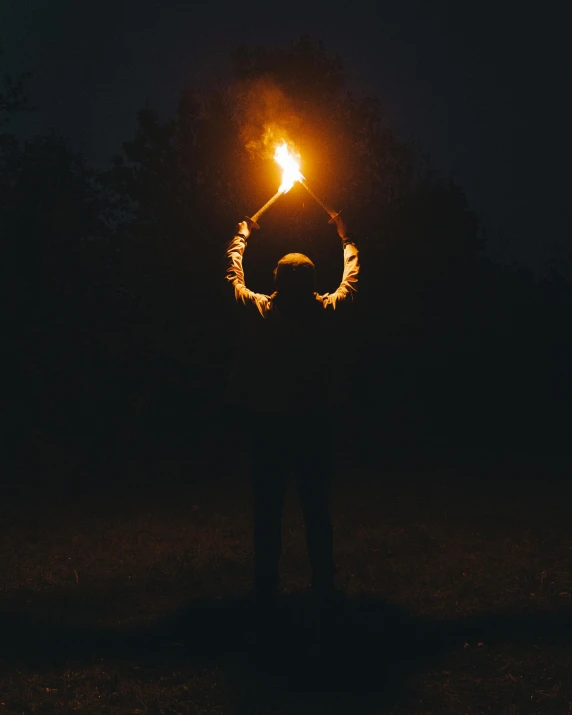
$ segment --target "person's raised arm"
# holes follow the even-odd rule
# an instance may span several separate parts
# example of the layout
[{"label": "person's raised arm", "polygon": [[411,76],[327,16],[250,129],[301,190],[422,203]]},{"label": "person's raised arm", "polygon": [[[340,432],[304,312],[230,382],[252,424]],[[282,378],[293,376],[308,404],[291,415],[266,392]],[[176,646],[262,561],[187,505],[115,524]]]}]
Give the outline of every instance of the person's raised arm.
[{"label": "person's raised arm", "polygon": [[359,263],[359,254],[357,246],[353,237],[348,231],[346,224],[339,214],[333,218],[337,228],[338,234],[342,240],[344,255],[344,264],[342,280],[337,290],[333,293],[324,295],[324,304],[331,307],[335,310],[339,304],[350,302],[352,301],[357,290],[358,277],[360,268]]},{"label": "person's raised arm", "polygon": [[243,266],[243,256],[253,224],[246,220],[238,223],[235,232],[234,236],[227,246],[226,255],[226,273],[225,278],[228,283],[233,287],[235,299],[245,305],[250,303],[255,305],[263,317],[268,307],[269,297],[262,294],[255,293],[246,287]]}]

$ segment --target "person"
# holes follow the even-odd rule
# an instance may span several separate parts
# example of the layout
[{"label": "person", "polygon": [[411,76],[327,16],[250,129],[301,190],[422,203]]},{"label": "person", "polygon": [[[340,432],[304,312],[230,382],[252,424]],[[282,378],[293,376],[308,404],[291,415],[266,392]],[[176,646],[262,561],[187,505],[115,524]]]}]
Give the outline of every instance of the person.
[{"label": "person", "polygon": [[279,561],[281,554],[281,523],[286,484],[291,473],[295,475],[305,523],[307,547],[312,571],[312,588],[320,599],[327,599],[335,593],[335,570],[329,500],[329,487],[333,469],[332,416],[342,424],[345,418],[332,402],[330,365],[337,360],[334,325],[356,294],[359,269],[358,248],[340,215],[334,218],[342,243],[344,263],[342,281],[335,292],[321,295],[316,292],[316,273],[314,263],[304,254],[291,253],[280,259],[274,271],[274,292],[270,295],[252,292],[245,284],[243,257],[253,226],[248,220],[238,223],[235,235],[228,245],[226,278],[244,315],[244,330],[230,384],[230,388],[239,419],[248,424],[254,509],[254,578],[253,593],[256,604],[273,606],[279,582]]}]

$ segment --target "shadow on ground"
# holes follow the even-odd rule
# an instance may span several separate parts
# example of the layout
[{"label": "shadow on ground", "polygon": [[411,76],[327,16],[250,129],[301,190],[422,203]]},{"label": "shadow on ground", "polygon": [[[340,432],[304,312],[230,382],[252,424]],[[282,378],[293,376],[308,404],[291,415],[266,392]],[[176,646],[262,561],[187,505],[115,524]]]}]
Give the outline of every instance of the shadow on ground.
[{"label": "shadow on ground", "polygon": [[433,670],[467,644],[558,645],[572,644],[572,613],[543,613],[480,615],[454,621],[421,619],[390,603],[363,597],[347,600],[339,608],[326,635],[326,646],[317,648],[315,609],[307,593],[282,597],[276,615],[262,647],[255,645],[253,608],[245,598],[197,599],[169,617],[140,627],[111,628],[71,625],[74,614],[95,623],[114,608],[112,600],[75,603],[55,598],[27,604],[22,593],[5,602],[0,617],[0,669],[5,673],[16,670],[42,671],[106,663],[113,668],[126,663],[148,673],[163,668],[174,669],[178,667],[216,668],[223,674],[230,697],[229,708],[232,713],[256,713],[268,699],[286,701],[302,692],[330,712],[382,712],[411,698],[409,678],[427,669]]}]

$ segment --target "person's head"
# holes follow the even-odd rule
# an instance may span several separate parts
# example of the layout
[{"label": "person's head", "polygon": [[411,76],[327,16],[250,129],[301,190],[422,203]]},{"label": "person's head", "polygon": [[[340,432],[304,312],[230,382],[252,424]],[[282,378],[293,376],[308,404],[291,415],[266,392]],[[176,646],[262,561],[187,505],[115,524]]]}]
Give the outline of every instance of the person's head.
[{"label": "person's head", "polygon": [[280,259],[274,271],[274,281],[276,290],[281,296],[292,298],[300,298],[313,295],[316,283],[316,273],[314,264],[308,257],[300,253],[289,253]]}]

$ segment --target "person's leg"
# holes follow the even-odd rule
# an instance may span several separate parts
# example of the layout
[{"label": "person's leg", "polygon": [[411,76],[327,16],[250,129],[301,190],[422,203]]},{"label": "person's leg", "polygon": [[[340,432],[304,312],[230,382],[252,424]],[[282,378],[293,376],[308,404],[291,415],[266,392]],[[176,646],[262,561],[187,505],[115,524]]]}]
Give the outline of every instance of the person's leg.
[{"label": "person's leg", "polygon": [[254,589],[256,597],[263,601],[270,601],[274,598],[279,580],[278,566],[282,548],[281,529],[282,513],[287,479],[289,471],[288,461],[278,454],[279,442],[274,425],[260,423],[254,427],[251,443],[251,460],[254,512]]},{"label": "person's leg", "polygon": [[312,570],[312,587],[317,594],[327,596],[334,592],[335,576],[336,572],[333,555],[333,537],[330,513],[330,486],[333,468],[332,443],[329,425],[325,425],[320,421],[315,421],[312,425],[308,423],[300,433],[296,463],[296,473],[301,505],[305,519],[307,547]]}]

